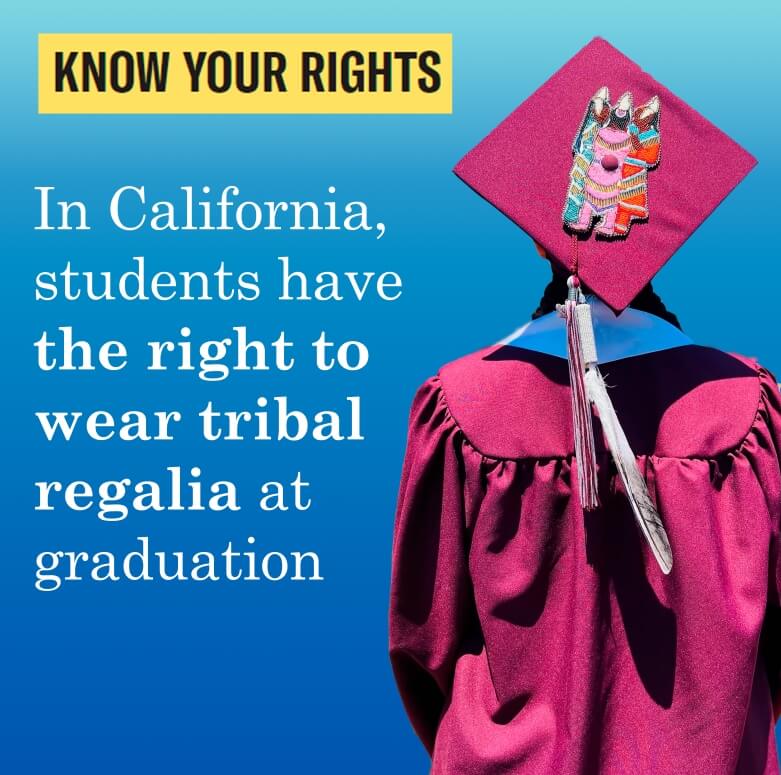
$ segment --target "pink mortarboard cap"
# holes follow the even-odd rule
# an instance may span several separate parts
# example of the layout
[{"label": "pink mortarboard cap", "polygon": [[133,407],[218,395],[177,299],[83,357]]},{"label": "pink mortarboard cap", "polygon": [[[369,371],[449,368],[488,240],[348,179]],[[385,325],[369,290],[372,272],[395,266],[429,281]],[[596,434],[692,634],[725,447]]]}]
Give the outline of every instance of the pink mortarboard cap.
[{"label": "pink mortarboard cap", "polygon": [[454,170],[459,177],[528,233],[565,272],[575,271],[584,284],[616,311],[622,311],[757,162],[754,157],[602,38],[594,38],[459,161]]}]

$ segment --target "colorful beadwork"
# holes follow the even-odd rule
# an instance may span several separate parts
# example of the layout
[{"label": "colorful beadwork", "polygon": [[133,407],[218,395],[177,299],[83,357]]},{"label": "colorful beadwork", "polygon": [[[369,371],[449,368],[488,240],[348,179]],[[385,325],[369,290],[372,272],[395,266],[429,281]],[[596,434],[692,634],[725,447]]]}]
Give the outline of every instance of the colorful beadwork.
[{"label": "colorful beadwork", "polygon": [[623,94],[614,107],[610,105],[608,87],[601,87],[591,99],[573,144],[573,159],[563,217],[564,225],[573,232],[588,233],[595,221],[594,234],[610,238],[627,236],[632,220],[644,220],[648,218],[647,172],[658,165],[660,158],[660,134],[659,130],[660,102],[656,96],[633,110],[632,95],[628,92]]}]

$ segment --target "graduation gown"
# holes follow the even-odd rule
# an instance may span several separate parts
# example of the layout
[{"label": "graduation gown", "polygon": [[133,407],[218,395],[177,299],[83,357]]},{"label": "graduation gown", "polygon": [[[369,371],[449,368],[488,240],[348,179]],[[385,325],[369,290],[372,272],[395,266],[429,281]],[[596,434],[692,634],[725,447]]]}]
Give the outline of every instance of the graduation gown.
[{"label": "graduation gown", "polygon": [[577,498],[567,363],[562,358],[498,344],[448,364],[419,388],[412,404],[394,531],[390,607],[390,658],[401,697],[415,731],[432,756],[431,775],[684,775],[778,775],[773,706],[781,697],[781,398],[775,379],[754,361],[702,346],[688,345],[617,361],[602,368],[617,411],[670,538],[675,562],[671,575],[663,576],[642,539],[596,423],[600,509],[584,514]]}]

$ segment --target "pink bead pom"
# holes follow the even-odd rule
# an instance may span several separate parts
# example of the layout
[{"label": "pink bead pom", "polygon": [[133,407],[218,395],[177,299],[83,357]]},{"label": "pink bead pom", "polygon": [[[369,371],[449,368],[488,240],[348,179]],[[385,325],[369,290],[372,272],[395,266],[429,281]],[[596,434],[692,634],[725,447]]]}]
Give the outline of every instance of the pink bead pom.
[{"label": "pink bead pom", "polygon": [[603,168],[607,171],[613,171],[617,169],[619,165],[619,162],[616,156],[612,154],[606,154],[601,160],[601,164]]}]

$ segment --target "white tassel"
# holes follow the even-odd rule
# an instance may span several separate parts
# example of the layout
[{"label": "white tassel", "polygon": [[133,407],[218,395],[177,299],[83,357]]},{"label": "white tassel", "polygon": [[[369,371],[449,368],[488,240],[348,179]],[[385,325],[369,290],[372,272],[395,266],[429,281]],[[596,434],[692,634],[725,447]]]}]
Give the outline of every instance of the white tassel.
[{"label": "white tassel", "polygon": [[581,335],[584,331],[583,320],[583,312],[589,313],[588,303],[578,301],[576,288],[573,299],[568,299],[561,309],[566,321],[574,445],[577,468],[580,503],[584,511],[591,511],[599,507],[597,468],[593,429],[593,420],[585,381],[586,357],[591,352],[588,342],[584,342]]},{"label": "white tassel", "polygon": [[670,574],[673,564],[672,552],[668,537],[659,515],[649,495],[645,482],[638,469],[635,456],[617,416],[609,395],[603,378],[595,363],[586,369],[585,381],[589,399],[597,410],[608,446],[625,488],[630,503],[640,529],[647,541],[663,573]]}]

